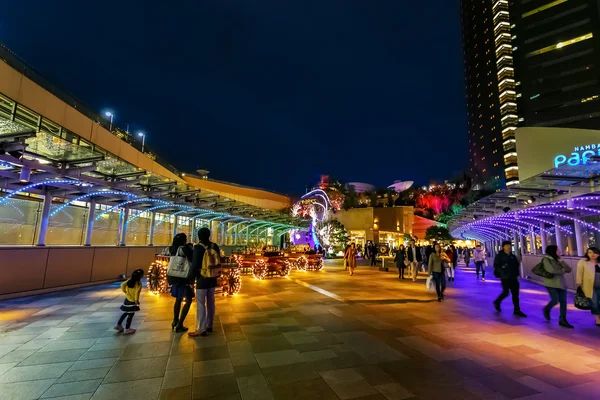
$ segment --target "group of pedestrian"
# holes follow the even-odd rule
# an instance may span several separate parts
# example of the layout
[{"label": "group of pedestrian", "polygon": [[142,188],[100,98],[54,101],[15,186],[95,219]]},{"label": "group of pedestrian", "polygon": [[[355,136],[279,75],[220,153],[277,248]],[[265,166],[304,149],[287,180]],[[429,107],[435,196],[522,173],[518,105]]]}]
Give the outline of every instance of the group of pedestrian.
[{"label": "group of pedestrian", "polygon": [[[180,257],[189,262],[189,273],[185,277],[167,275],[168,282],[171,286],[171,294],[175,299],[173,310],[174,317],[170,327],[177,332],[185,332],[189,329],[184,323],[194,298],[196,298],[197,310],[197,321],[195,330],[187,334],[191,337],[204,336],[213,332],[213,324],[215,312],[215,289],[217,285],[217,277],[206,277],[201,270],[206,267],[206,262],[213,254],[220,255],[220,250],[218,245],[210,241],[210,229],[201,227],[198,232],[198,243],[194,245],[187,242],[187,237],[183,232],[174,236],[172,244],[163,251],[163,255],[173,257]],[[141,269],[133,272],[131,277],[121,284],[121,290],[125,293],[126,297],[121,308],[123,313],[115,327],[117,331],[127,334],[134,334],[136,330],[131,328],[131,323],[135,312],[139,310],[139,298],[142,287],[141,282],[144,273]],[[126,326],[121,326],[127,317]]]},{"label": "group of pedestrian", "polygon": [[[549,294],[550,300],[542,310],[542,314],[546,320],[551,321],[550,310],[558,304],[560,309],[558,322],[560,326],[571,329],[575,327],[567,321],[567,286],[565,274],[572,272],[572,268],[562,259],[557,245],[548,245],[545,250],[545,255],[540,264],[546,273],[542,281]],[[521,317],[528,316],[521,311],[519,295],[520,284],[518,279],[520,275],[520,262],[512,250],[512,241],[503,241],[501,250],[494,259],[494,275],[501,280],[502,292],[494,302],[495,311],[501,312],[500,304],[511,292],[513,305],[514,315]],[[588,301],[591,312],[595,319],[595,324],[600,327],[600,265],[600,250],[594,246],[587,250],[583,259],[578,262],[576,278],[576,284],[581,290]]]},{"label": "group of pedestrian", "polygon": [[399,273],[399,279],[404,279],[405,270],[408,269],[409,277],[415,282],[417,281],[418,271],[419,268],[422,264],[425,257],[425,252],[423,247],[417,247],[414,240],[410,242],[409,247],[405,247],[402,243],[395,251],[394,260]]}]

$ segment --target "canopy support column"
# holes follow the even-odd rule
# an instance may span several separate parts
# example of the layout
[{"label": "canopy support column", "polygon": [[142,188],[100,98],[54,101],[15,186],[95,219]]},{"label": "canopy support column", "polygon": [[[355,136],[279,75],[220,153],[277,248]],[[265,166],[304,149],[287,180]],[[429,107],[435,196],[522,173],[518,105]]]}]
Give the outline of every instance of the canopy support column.
[{"label": "canopy support column", "polygon": [[52,203],[52,198],[51,191],[46,187],[45,189],[41,220],[40,221],[40,227],[38,233],[37,242],[37,246],[45,246],[46,237],[49,223],[50,211]]},{"label": "canopy support column", "polygon": [[123,210],[123,214],[121,230],[120,246],[126,246],[127,229],[128,225],[129,213],[129,206],[125,206]]},{"label": "canopy support column", "polygon": [[91,242],[92,238],[94,223],[95,214],[96,202],[95,198],[92,197],[89,202],[89,206],[87,218],[87,224],[85,240],[84,246],[91,246]]}]

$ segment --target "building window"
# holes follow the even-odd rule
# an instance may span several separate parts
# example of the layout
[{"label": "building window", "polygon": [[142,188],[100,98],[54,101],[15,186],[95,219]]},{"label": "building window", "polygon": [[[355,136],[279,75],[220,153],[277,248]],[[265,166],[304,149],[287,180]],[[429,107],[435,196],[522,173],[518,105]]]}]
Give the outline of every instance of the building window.
[{"label": "building window", "polygon": [[532,10],[522,14],[522,18],[525,18],[558,5],[566,2],[568,0],[557,0],[552,2],[551,2]]},{"label": "building window", "polygon": [[526,57],[530,57],[546,53],[552,51],[557,50],[570,45],[586,40],[593,38],[593,33],[587,33],[587,34],[577,37],[549,46],[542,48],[526,54]]}]

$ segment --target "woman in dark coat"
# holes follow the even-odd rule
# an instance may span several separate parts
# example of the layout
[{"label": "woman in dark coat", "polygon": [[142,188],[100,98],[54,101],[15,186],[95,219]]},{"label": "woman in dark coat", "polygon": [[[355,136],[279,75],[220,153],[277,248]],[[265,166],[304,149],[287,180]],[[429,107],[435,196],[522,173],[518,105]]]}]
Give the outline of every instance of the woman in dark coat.
[{"label": "woman in dark coat", "polygon": [[394,260],[399,271],[399,279],[404,279],[404,270],[406,266],[405,263],[407,256],[406,249],[405,251],[405,247],[402,243],[397,250],[395,256]]},{"label": "woman in dark coat", "polygon": [[[171,287],[171,295],[176,298],[174,305],[174,318],[171,327],[178,332],[184,332],[188,330],[183,324],[188,313],[194,297],[193,280],[193,273],[187,278],[183,278],[167,276],[167,280]],[[173,239],[172,245],[168,249],[169,256],[175,256],[180,248],[182,248],[183,253],[190,263],[190,272],[192,272],[191,266],[193,255],[193,249],[187,242],[187,236],[183,233],[178,233]],[[182,310],[181,305],[185,298],[185,303]]]}]

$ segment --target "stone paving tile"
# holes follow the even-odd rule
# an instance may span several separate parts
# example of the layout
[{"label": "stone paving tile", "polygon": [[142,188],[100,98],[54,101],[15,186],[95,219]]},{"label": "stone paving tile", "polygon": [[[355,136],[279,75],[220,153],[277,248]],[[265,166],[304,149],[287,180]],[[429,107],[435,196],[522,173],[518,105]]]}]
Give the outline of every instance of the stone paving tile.
[{"label": "stone paving tile", "polygon": [[34,400],[39,398],[55,381],[55,379],[41,379],[29,382],[5,383],[0,383],[0,391],[3,400]]},{"label": "stone paving tile", "polygon": [[297,350],[283,350],[279,351],[260,353],[255,353],[255,357],[257,361],[261,368],[266,368],[274,366],[278,366],[282,365],[298,363],[302,362],[300,354]]},{"label": "stone paving tile", "polygon": [[93,400],[114,400],[117,396],[121,399],[137,399],[141,400],[146,399],[153,399],[158,398],[160,391],[160,387],[162,382],[162,378],[156,378],[152,379],[143,379],[124,382],[101,384],[92,397]]},{"label": "stone paving tile", "polygon": [[193,367],[193,374],[194,378],[198,378],[203,377],[216,375],[229,374],[233,373],[233,367],[230,359],[224,358],[225,359],[220,359],[201,361],[194,362]]},{"label": "stone paving tile", "polygon": [[61,396],[68,396],[82,394],[91,393],[95,392],[102,382],[102,379],[98,379],[94,380],[89,380],[65,383],[56,383],[49,388],[40,398],[55,398]]},{"label": "stone paving tile", "polygon": [[168,389],[178,387],[182,387],[191,386],[193,374],[192,373],[192,368],[191,366],[187,368],[168,370],[166,371],[164,376],[162,385],[162,389]]},{"label": "stone paving tile", "polygon": [[9,370],[0,376],[0,383],[9,383],[30,381],[46,379],[59,378],[72,364],[72,362],[61,363],[56,363],[48,365],[17,366]]},{"label": "stone paving tile", "polygon": [[260,374],[256,374],[258,375],[254,375],[243,377],[238,377],[237,380],[241,396],[243,400],[272,400],[274,399],[273,395],[265,378]]},{"label": "stone paving tile", "polygon": [[166,369],[167,357],[160,357],[156,358],[124,361],[117,361],[112,368],[106,377],[103,383],[109,383],[127,381],[133,381],[163,377]]},{"label": "stone paving tile", "polygon": [[208,399],[212,398],[219,399],[228,398],[225,396],[236,395],[239,397],[239,391],[236,377],[232,374],[223,374],[225,375],[220,375],[197,378],[193,378],[192,391],[192,399]]},{"label": "stone paving tile", "polygon": [[103,368],[98,368],[75,370],[70,370],[64,373],[55,383],[66,383],[70,382],[90,380],[99,379],[104,379],[110,370],[110,367]]},{"label": "stone paving tile", "polygon": [[76,361],[85,353],[86,349],[76,349],[74,350],[68,350],[56,352],[38,352],[33,354],[21,362],[20,361],[19,366],[38,365],[43,364],[62,363],[60,362]]}]

